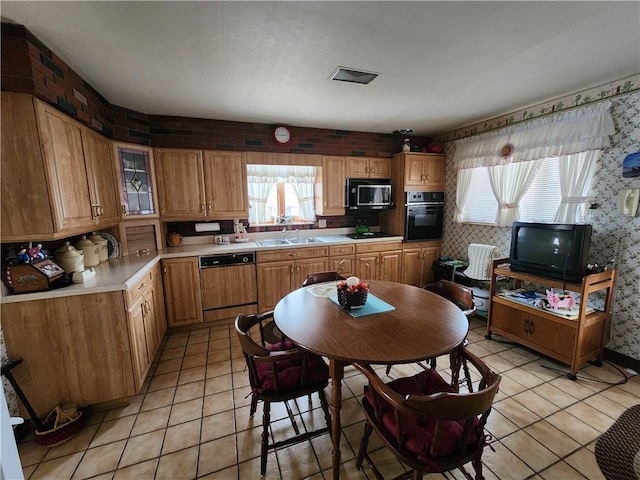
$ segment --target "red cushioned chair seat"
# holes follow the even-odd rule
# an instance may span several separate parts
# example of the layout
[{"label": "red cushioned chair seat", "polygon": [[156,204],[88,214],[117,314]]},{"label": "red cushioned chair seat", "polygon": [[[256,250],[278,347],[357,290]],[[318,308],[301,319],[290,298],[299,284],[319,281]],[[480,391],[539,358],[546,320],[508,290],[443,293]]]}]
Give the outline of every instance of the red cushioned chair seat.
[{"label": "red cushioned chair seat", "polygon": [[[404,448],[418,455],[421,460],[427,462],[435,456],[448,456],[457,450],[464,431],[464,424],[457,421],[440,421],[442,430],[439,437],[437,451],[432,454],[430,450],[434,439],[434,430],[436,421],[425,417],[421,418],[400,414],[401,425],[404,438]],[[403,395],[429,395],[440,392],[456,393],[456,390],[452,387],[433,369],[428,369],[411,377],[406,377],[395,380],[386,384],[393,390]],[[394,409],[383,399],[376,394],[382,413],[382,422],[384,426],[394,437],[398,431]],[[367,388],[364,396],[369,403],[374,404],[371,390]],[[467,440],[467,445],[474,443],[477,439],[477,435],[472,435]]]},{"label": "red cushioned chair seat", "polygon": [[[305,384],[308,386],[327,381],[329,377],[329,368],[320,355],[308,354],[306,357],[306,368],[303,370],[303,360],[300,358],[296,359],[284,360],[273,363],[267,362],[256,362],[256,368],[259,381],[261,386],[258,390],[261,393],[275,391],[276,379],[279,391],[285,391],[300,388],[301,384],[303,371]],[[297,348],[295,344],[288,340],[280,343],[266,346],[269,351],[282,351]],[[274,381],[274,365],[277,377]]]}]

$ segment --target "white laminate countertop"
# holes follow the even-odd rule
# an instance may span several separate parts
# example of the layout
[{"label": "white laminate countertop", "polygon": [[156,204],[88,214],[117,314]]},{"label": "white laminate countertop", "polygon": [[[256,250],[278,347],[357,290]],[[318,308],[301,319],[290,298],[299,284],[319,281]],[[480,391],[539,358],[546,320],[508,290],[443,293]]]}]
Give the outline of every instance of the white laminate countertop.
[{"label": "white laminate countertop", "polygon": [[[249,242],[238,243],[232,242],[227,245],[217,245],[210,243],[201,243],[185,245],[178,247],[168,247],[164,250],[144,256],[131,256],[110,260],[95,267],[96,276],[87,282],[42,292],[3,295],[0,299],[0,303],[13,303],[87,294],[101,293],[126,290],[130,288],[159,261],[164,258],[175,258],[207,255],[252,252],[298,248],[308,248],[342,244],[396,242],[404,240],[402,236],[354,240],[340,234],[309,235],[310,232],[317,233],[317,231],[300,231],[300,238],[311,236],[318,238],[322,242],[282,245],[264,247],[255,242],[266,239],[282,238],[278,235],[274,236],[273,232],[258,234],[248,234]],[[288,239],[294,238],[291,232],[287,235]]]}]

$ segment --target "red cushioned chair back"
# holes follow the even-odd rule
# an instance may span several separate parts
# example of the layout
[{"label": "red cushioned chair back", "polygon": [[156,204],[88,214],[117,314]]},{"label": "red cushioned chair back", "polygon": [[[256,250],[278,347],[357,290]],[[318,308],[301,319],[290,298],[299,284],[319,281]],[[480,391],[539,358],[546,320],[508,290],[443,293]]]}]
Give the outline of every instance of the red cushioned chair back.
[{"label": "red cushioned chair back", "polygon": [[[296,390],[311,388],[328,382],[329,374],[328,367],[321,357],[310,353],[297,347],[294,343],[288,340],[265,346],[262,327],[264,321],[272,321],[274,312],[268,312],[260,315],[238,315],[235,322],[236,330],[245,358],[249,372],[250,384],[254,392],[286,395]],[[258,326],[252,330],[259,332],[259,344],[251,335],[252,328]]]},{"label": "red cushioned chair back", "polygon": [[451,458],[456,462],[466,459],[464,463],[480,453],[485,440],[483,430],[502,377],[492,371],[478,358],[462,347],[453,355],[459,355],[458,367],[465,360],[476,369],[480,379],[476,391],[470,393],[458,392],[433,369],[428,369],[411,377],[403,377],[386,384],[369,365],[356,365],[367,377],[369,381],[363,402],[371,426],[388,440],[387,445],[413,466],[417,462],[429,471],[448,470],[447,464]]}]

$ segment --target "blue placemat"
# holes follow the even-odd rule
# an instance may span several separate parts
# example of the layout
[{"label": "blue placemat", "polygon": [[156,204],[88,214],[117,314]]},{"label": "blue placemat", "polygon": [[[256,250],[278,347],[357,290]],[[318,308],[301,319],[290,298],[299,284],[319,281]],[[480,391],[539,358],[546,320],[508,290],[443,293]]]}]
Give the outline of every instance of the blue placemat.
[{"label": "blue placemat", "polygon": [[[369,315],[391,311],[395,310],[395,307],[369,293],[365,304],[362,308],[352,309],[345,309],[345,311],[354,317],[361,317]],[[339,306],[337,295],[328,297]]]}]

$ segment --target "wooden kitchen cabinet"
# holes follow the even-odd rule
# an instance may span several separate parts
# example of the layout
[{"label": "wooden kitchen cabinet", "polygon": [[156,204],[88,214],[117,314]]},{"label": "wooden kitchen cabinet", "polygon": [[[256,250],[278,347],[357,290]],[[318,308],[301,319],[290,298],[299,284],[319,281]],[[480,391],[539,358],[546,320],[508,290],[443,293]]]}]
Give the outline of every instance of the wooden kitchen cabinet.
[{"label": "wooden kitchen cabinet", "polygon": [[2,97],[3,126],[2,133],[2,225],[1,238],[2,242],[37,240],[53,240],[89,231],[99,226],[115,225],[117,221],[111,212],[116,193],[109,178],[103,178],[106,170],[102,160],[108,140],[102,139],[82,125],[49,105],[29,95],[3,92]]},{"label": "wooden kitchen cabinet", "polygon": [[356,275],[356,261],[355,252],[356,248],[355,244],[345,244],[341,245],[329,245],[329,270],[338,272],[341,275],[346,278]]},{"label": "wooden kitchen cabinet", "polygon": [[140,388],[148,372],[150,366],[148,349],[145,330],[145,324],[149,321],[144,317],[148,316],[148,295],[141,294],[129,307],[127,312],[129,332],[131,345],[131,353],[134,376],[134,380],[136,391]]},{"label": "wooden kitchen cabinet", "polygon": [[246,157],[244,153],[236,152],[212,151],[203,151],[205,182],[205,189],[207,201],[207,208],[206,212],[208,218],[217,219],[246,218],[248,214],[247,173],[246,164]]},{"label": "wooden kitchen cabinet", "polygon": [[404,153],[405,171],[405,191],[417,190],[422,191],[444,191],[444,174],[445,156],[438,154],[420,154]]},{"label": "wooden kitchen cabinet", "polygon": [[345,157],[339,156],[322,156],[322,171],[316,184],[315,199],[316,214],[321,216],[340,215],[345,215]]},{"label": "wooden kitchen cabinet", "polygon": [[92,216],[97,222],[97,226],[100,227],[116,225],[120,219],[120,211],[118,202],[117,183],[117,177],[111,157],[112,146],[109,140],[84,127],[82,136],[85,159],[88,173],[90,198],[91,202]]},{"label": "wooden kitchen cabinet", "polygon": [[23,363],[12,372],[38,415],[46,415],[58,404],[73,402],[82,406],[91,405],[134,395],[135,389],[127,315],[123,291],[71,296],[32,301],[2,303],[2,326],[8,357],[12,359],[23,358]]},{"label": "wooden kitchen cabinet", "polygon": [[160,213],[163,220],[183,220],[244,218],[248,216],[248,199],[247,192],[246,159],[244,153],[232,152],[171,149],[155,149],[155,155]]},{"label": "wooden kitchen cabinet", "polygon": [[351,178],[374,179],[374,178],[387,179],[391,178],[391,161],[389,158],[367,157],[346,157],[346,178]]},{"label": "wooden kitchen cabinet", "polygon": [[[391,182],[395,205],[406,204],[406,196],[404,192],[412,191],[431,192],[444,192],[445,156],[440,154],[414,153],[400,153],[393,156]],[[380,225],[384,232],[405,236],[406,208],[398,208],[385,210],[380,213]]]},{"label": "wooden kitchen cabinet", "polygon": [[174,327],[202,323],[203,319],[201,288],[197,257],[168,258],[162,261],[163,283],[164,287],[167,322],[168,327]]},{"label": "wooden kitchen cabinet", "polygon": [[421,242],[407,243],[403,245],[402,260],[402,283],[422,287],[433,282],[434,278],[432,266],[440,255],[440,241],[432,241],[428,242]]},{"label": "wooden kitchen cabinet", "polygon": [[164,303],[161,299],[163,292],[161,281],[159,263],[153,269],[146,273],[131,289],[126,292],[128,323],[131,346],[131,353],[136,391],[140,389],[146,377],[166,329],[166,323],[164,311]]},{"label": "wooden kitchen cabinet", "polygon": [[167,324],[165,307],[163,283],[161,269],[161,264],[157,263],[153,268],[151,272],[151,279],[153,283],[153,289],[154,297],[153,306],[155,309],[154,317],[156,330],[155,333],[156,341],[153,350],[156,352],[167,330]]},{"label": "wooden kitchen cabinet", "polygon": [[402,244],[399,240],[392,242],[374,242],[360,243],[356,244],[356,268],[357,276],[364,280],[379,280],[395,282],[399,282],[402,265]]},{"label": "wooden kitchen cabinet", "polygon": [[[507,258],[493,260],[492,265],[489,311],[486,336],[489,340],[494,333],[498,334],[566,364],[571,365],[568,377],[574,380],[581,365],[589,361],[595,361],[598,365],[604,357],[605,336],[608,330],[615,277],[615,269],[585,276],[580,284],[573,284],[525,273],[510,271]],[[581,301],[579,313],[573,318],[557,315],[548,310],[519,302],[510,297],[499,294],[495,288],[498,277],[512,279],[518,288],[523,281],[535,285],[566,290],[579,293]],[[589,295],[601,291],[604,295],[604,310],[587,310]]]},{"label": "wooden kitchen cabinet", "polygon": [[328,247],[311,247],[295,249],[287,249],[260,251],[256,253],[257,259],[258,299],[258,311],[266,311],[274,308],[278,301],[292,291],[300,287],[309,273],[329,271],[328,252]]},{"label": "wooden kitchen cabinet", "polygon": [[160,214],[163,220],[178,220],[201,219],[206,218],[206,201],[204,179],[204,168],[202,160],[202,152],[198,150],[168,149],[155,149],[154,153]]}]

